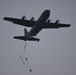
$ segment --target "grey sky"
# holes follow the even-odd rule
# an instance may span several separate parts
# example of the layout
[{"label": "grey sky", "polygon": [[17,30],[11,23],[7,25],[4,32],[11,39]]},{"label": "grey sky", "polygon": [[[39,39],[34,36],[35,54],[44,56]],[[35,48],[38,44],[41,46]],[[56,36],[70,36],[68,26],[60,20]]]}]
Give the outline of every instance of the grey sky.
[{"label": "grey sky", "polygon": [[[0,0],[0,75],[76,75],[76,1],[74,0]],[[27,58],[28,56],[28,61],[25,61],[25,62],[33,71],[30,73],[26,67],[23,64],[20,58],[20,55],[24,56],[23,55],[23,51],[24,43],[26,42],[13,39],[13,36],[18,35],[24,35],[24,27],[19,26],[10,22],[4,21],[3,19],[5,16],[10,17],[20,18],[24,15],[26,15],[28,20],[32,16],[36,17],[36,21],[38,19],[41,14],[45,9],[49,9],[51,12],[51,13],[50,17],[53,23],[54,21],[55,23],[56,19],[61,19],[59,20],[63,23],[70,23],[72,27],[66,28],[43,30],[35,37],[39,37],[40,38],[40,42],[27,42],[26,53]],[[31,28],[27,28],[28,30]]]}]

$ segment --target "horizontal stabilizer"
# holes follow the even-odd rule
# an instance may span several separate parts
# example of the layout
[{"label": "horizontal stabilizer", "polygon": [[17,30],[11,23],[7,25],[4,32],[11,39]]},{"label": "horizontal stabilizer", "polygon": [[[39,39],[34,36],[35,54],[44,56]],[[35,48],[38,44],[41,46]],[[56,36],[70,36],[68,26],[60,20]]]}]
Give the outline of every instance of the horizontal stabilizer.
[{"label": "horizontal stabilizer", "polygon": [[17,39],[27,41],[38,41],[38,43],[40,39],[32,37],[27,38],[24,36],[15,36],[14,39]]},{"label": "horizontal stabilizer", "polygon": [[14,39],[17,39],[26,41],[26,37],[24,36],[15,36]]}]

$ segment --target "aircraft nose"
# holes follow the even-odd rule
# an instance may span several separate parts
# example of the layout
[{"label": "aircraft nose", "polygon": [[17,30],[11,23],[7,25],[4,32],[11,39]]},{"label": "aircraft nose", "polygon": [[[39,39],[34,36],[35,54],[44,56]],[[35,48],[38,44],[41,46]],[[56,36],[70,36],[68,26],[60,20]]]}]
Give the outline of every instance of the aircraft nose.
[{"label": "aircraft nose", "polygon": [[47,14],[50,15],[50,10],[47,10]]},{"label": "aircraft nose", "polygon": [[48,13],[50,13],[50,10],[48,10]]},{"label": "aircraft nose", "polygon": [[50,13],[50,10],[45,10],[49,13]]}]

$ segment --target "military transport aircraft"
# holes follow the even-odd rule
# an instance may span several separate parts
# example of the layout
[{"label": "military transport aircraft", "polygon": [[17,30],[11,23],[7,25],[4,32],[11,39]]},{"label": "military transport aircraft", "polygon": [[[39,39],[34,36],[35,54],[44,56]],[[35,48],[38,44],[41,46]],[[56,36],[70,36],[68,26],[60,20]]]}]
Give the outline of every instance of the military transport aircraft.
[{"label": "military transport aircraft", "polygon": [[25,36],[16,36],[13,38],[22,40],[27,41],[39,41],[40,39],[33,37],[36,36],[39,32],[40,31],[43,29],[53,28],[66,27],[70,27],[70,24],[63,24],[59,23],[59,21],[58,19],[55,23],[51,23],[50,20],[51,19],[48,19],[50,15],[50,10],[45,10],[41,15],[37,21],[34,21],[34,18],[29,19],[31,20],[26,20],[24,15],[21,19],[7,17],[3,17],[5,18],[3,19],[14,23],[20,25],[28,27],[32,27],[30,31],[28,33],[25,27],[24,30],[24,32]]}]

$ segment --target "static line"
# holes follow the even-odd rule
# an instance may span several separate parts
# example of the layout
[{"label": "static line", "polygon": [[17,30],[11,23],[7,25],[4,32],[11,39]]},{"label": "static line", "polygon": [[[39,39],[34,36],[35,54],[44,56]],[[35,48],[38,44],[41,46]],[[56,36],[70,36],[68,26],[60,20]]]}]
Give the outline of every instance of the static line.
[{"label": "static line", "polygon": [[25,51],[25,48],[27,44],[26,40],[25,43],[23,51]]},{"label": "static line", "polygon": [[22,56],[20,56],[21,59],[23,63],[27,68],[27,70],[28,68],[31,73],[33,71],[27,66],[23,60]]},{"label": "static line", "polygon": [[21,59],[24,65],[26,64],[24,62],[22,56],[20,56]]},{"label": "static line", "polygon": [[26,41],[23,49],[24,53],[24,56],[25,60],[28,60],[25,55],[25,50],[27,43]]}]

